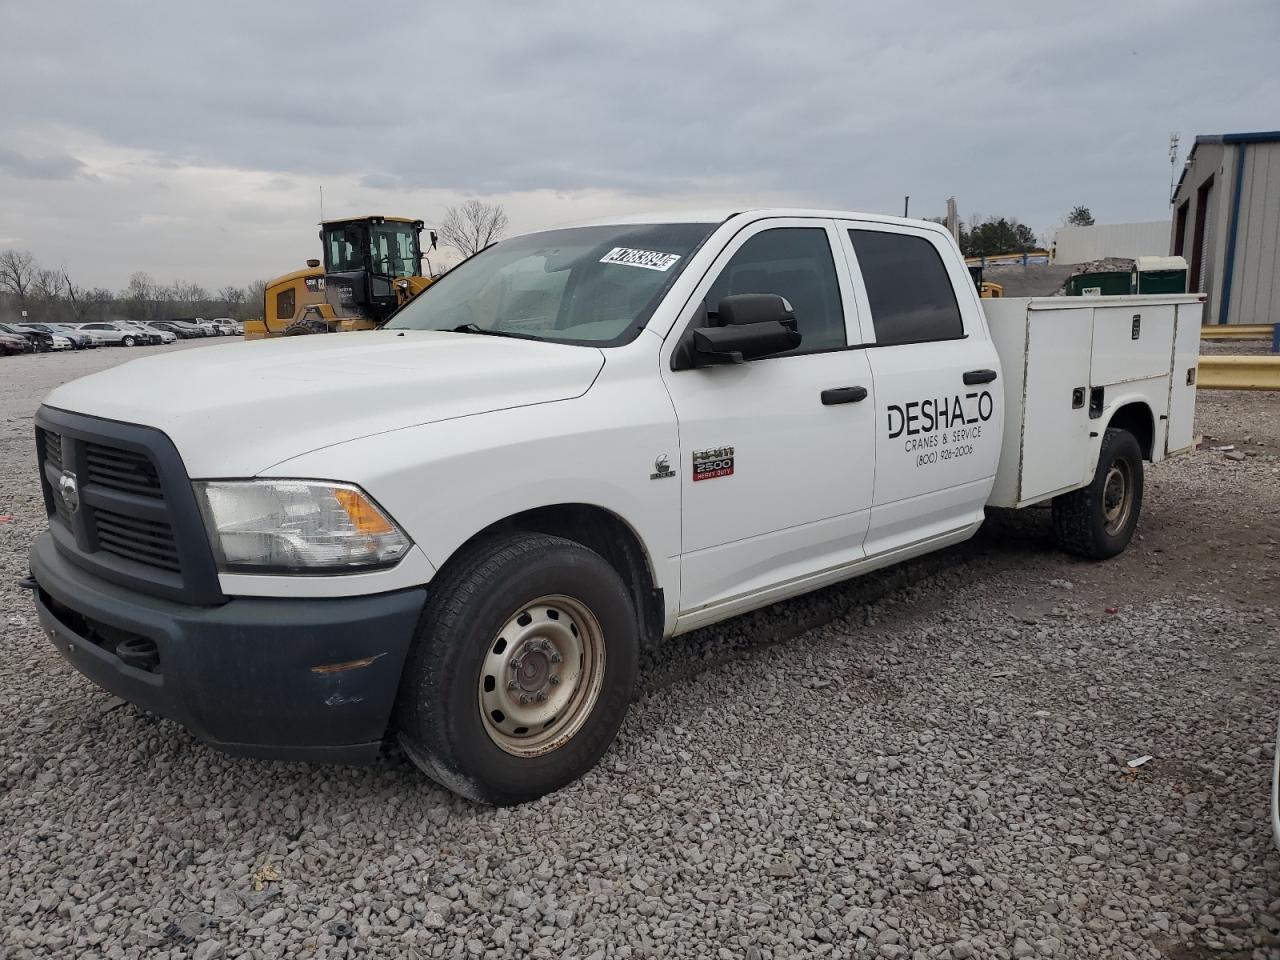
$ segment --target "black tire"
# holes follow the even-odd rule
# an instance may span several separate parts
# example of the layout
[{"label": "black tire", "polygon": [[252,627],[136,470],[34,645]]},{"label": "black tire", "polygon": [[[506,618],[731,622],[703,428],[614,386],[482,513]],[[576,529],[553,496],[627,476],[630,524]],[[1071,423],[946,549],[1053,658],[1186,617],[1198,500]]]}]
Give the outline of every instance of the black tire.
[{"label": "black tire", "polygon": [[[1054,499],[1052,503],[1052,524],[1056,542],[1064,551],[1095,560],[1108,559],[1121,553],[1132,539],[1140,517],[1143,498],[1143,457],[1138,441],[1130,432],[1118,428],[1108,428],[1105,432],[1094,479],[1089,486]],[[1118,497],[1128,499],[1127,505],[1117,504]]]},{"label": "black tire", "polygon": [[[638,623],[627,588],[616,571],[598,554],[570,540],[548,535],[520,533],[481,542],[453,561],[431,582],[426,610],[402,676],[395,712],[399,741],[414,764],[441,785],[471,799],[501,806],[536,799],[577,779],[594,766],[613,741],[627,712],[635,680],[639,651]],[[505,643],[500,637],[514,617],[527,617],[536,600],[559,595],[588,609],[600,630],[603,672],[592,704],[577,711],[579,727],[563,742],[535,755],[518,756],[501,747],[482,711],[484,672]],[[588,675],[585,668],[573,686],[578,687]]]},{"label": "black tire", "polygon": [[312,321],[300,321],[292,324],[284,330],[282,336],[292,336],[327,333],[329,332],[328,328],[325,324]]},{"label": "black tire", "polygon": [[128,347],[132,347],[136,345],[137,341],[133,336],[125,336],[122,341],[124,346]]}]

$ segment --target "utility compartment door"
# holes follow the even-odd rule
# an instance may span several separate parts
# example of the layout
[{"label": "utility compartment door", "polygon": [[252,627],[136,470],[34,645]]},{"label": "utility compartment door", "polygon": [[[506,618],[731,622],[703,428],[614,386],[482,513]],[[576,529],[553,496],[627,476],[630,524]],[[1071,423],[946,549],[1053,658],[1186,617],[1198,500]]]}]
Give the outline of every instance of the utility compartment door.
[{"label": "utility compartment door", "polygon": [[1172,304],[1155,304],[1136,302],[1131,305],[1098,307],[1094,309],[1092,351],[1092,385],[1100,386],[1164,376],[1168,373],[1173,341],[1176,305]]},{"label": "utility compartment door", "polygon": [[1176,330],[1173,349],[1165,455],[1190,447],[1194,440],[1194,418],[1196,395],[1196,378],[1200,345],[1200,332],[1204,305],[1183,303],[1176,306]]},{"label": "utility compartment door", "polygon": [[1078,487],[1087,477],[1090,422],[1088,415],[1091,349],[1096,355],[1094,309],[1086,307],[1078,309],[1029,310],[1028,317],[1026,374],[1024,388],[1019,503],[1035,502],[1062,490]]}]

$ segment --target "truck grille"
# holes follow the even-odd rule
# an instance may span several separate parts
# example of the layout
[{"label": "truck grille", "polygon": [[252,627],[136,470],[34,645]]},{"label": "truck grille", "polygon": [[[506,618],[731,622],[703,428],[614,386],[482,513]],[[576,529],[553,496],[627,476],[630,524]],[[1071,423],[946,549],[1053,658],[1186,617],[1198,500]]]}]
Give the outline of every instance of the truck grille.
[{"label": "truck grille", "polygon": [[86,443],[84,449],[85,460],[88,471],[87,481],[112,490],[154,498],[162,498],[159,477],[153,464],[145,455],[126,450],[107,447],[94,443]]},{"label": "truck grille", "polygon": [[180,572],[181,566],[171,526],[166,522],[131,517],[100,508],[94,511],[95,530],[100,549],[123,558],[174,572]]},{"label": "truck grille", "polygon": [[[60,475],[63,469],[62,440],[60,435],[50,430],[40,428],[39,435],[42,442],[44,462],[49,465],[54,473]],[[54,515],[65,525],[70,525],[70,511],[60,496],[54,496],[51,501],[54,508]]]},{"label": "truck grille", "polygon": [[[44,407],[37,412],[37,444],[42,488],[56,548],[80,566],[108,580],[176,600],[199,603],[223,603],[216,570],[189,478],[172,442],[157,429],[107,421]],[[61,488],[73,474],[76,494],[69,503]]]}]

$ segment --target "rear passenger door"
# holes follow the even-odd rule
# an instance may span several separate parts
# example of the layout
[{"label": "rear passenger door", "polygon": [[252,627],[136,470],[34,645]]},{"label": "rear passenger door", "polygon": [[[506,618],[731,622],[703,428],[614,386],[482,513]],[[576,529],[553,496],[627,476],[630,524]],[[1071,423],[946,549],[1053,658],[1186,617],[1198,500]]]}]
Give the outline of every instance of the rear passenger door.
[{"label": "rear passenger door", "polygon": [[960,539],[981,524],[999,458],[1004,417],[998,358],[969,275],[947,236],[936,231],[875,222],[846,221],[839,224],[842,243],[850,264],[876,393],[876,470],[866,550],[868,556],[887,554],[941,538]]}]

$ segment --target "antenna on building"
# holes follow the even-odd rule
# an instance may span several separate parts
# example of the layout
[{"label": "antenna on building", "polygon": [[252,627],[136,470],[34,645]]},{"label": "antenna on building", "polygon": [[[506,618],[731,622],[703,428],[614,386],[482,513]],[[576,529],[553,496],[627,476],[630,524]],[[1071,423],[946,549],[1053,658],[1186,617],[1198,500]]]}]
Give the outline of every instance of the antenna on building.
[{"label": "antenna on building", "polygon": [[1171,176],[1169,196],[1171,206],[1173,203],[1177,185],[1176,182],[1176,167],[1180,137],[1179,133],[1175,131],[1170,133],[1169,144],[1169,159],[1171,167]]}]

